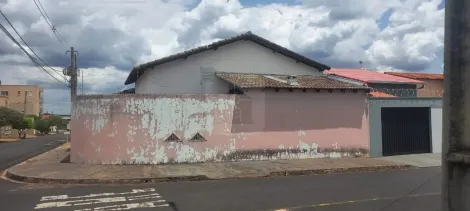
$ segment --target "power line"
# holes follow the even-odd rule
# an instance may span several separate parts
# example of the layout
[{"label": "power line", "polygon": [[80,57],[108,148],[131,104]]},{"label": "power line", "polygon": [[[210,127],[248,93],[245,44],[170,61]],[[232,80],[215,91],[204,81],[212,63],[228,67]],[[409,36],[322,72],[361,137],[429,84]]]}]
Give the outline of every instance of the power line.
[{"label": "power line", "polygon": [[65,76],[61,75],[60,75],[60,71],[59,71],[55,69],[50,66],[39,57],[27,43],[19,33],[13,25],[1,10],[0,9],[0,14],[4,17],[7,22],[19,37],[23,42],[37,58],[46,66],[55,71],[59,73],[59,75],[63,78],[67,81],[67,78]]},{"label": "power line", "polygon": [[68,85],[62,81],[53,76],[52,74],[45,69],[44,68],[42,65],[38,63],[34,57],[25,49],[21,45],[8,31],[0,22],[0,29],[16,44],[30,59],[33,63],[48,74],[54,79],[63,84],[67,87],[68,87]]},{"label": "power line", "polygon": [[[65,42],[60,38],[60,34],[55,27],[46,12],[40,1],[41,0],[34,0],[34,2],[39,11],[40,11],[41,15],[49,26],[53,32],[56,37],[59,41],[60,42],[66,46],[67,46]],[[41,9],[42,7],[42,11]]]}]

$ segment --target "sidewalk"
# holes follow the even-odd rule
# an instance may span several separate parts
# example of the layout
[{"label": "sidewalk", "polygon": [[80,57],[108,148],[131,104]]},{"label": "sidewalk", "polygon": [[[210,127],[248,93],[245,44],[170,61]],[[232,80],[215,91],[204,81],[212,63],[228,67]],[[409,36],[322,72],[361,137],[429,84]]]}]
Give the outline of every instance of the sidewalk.
[{"label": "sidewalk", "polygon": [[14,180],[36,183],[56,183],[79,184],[118,183],[134,183],[178,181],[247,178],[277,176],[316,174],[339,173],[365,171],[379,171],[412,168],[410,165],[399,164],[389,161],[367,158],[316,159],[261,161],[228,162],[218,163],[180,164],[168,165],[93,165],[66,163],[61,163],[69,154],[69,145],[62,145],[62,146],[24,162],[7,170],[6,176]]}]

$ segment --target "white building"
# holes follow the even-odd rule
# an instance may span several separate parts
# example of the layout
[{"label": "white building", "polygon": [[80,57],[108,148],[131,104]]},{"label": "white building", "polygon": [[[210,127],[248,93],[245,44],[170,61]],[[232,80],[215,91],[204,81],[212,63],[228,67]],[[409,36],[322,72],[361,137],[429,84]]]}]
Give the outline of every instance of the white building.
[{"label": "white building", "polygon": [[249,32],[237,36],[219,41],[211,44],[166,57],[137,66],[132,70],[124,85],[135,83],[135,94],[148,93],[157,93],[216,94],[225,94],[229,92],[229,84],[216,76],[215,72],[234,73],[267,74],[292,75],[300,75],[321,76],[323,70],[329,70],[329,66],[319,63]]}]

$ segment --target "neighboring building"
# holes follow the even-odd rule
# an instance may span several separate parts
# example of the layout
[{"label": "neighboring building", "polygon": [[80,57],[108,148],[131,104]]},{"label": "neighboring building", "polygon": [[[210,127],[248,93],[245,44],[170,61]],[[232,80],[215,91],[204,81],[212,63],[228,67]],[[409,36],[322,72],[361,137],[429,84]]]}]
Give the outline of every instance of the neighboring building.
[{"label": "neighboring building", "polygon": [[0,107],[8,107],[8,102],[9,104],[8,97],[9,96],[4,96],[0,95]]},{"label": "neighboring building", "polygon": [[320,76],[324,70],[330,69],[330,67],[312,60],[290,50],[280,46],[254,34],[248,32],[238,36],[210,44],[143,64],[133,68],[124,85],[135,83],[135,93],[162,93],[209,94],[224,94],[229,92],[229,84],[215,77],[215,72],[258,74],[304,75]]},{"label": "neighboring building", "polygon": [[418,73],[396,72],[385,72],[385,74],[408,78],[418,80],[426,82],[425,83],[423,88],[418,90],[418,97],[442,97],[443,95],[444,89],[443,82],[444,78],[443,74],[422,73]]},{"label": "neighboring building", "polygon": [[321,73],[330,68],[253,34],[246,33],[241,35],[141,65],[132,70],[124,84],[136,83],[135,95],[109,95],[79,96],[73,106],[71,128],[75,147],[71,147],[71,161],[77,163],[98,163],[102,164],[125,163],[139,164],[188,163],[211,161],[265,160],[272,159],[315,158],[353,156],[367,156],[369,151],[369,118],[367,94],[371,88],[328,78]]},{"label": "neighboring building", "polygon": [[394,96],[405,97],[417,97],[417,90],[423,88],[425,82],[418,80],[401,77],[363,69],[354,69],[338,68],[334,68],[325,72],[329,77],[334,79],[359,85],[364,85],[369,87],[373,89],[372,97],[390,97]]},{"label": "neighboring building", "polygon": [[30,114],[39,116],[43,110],[43,90],[39,86],[33,85],[5,85],[1,84],[0,87],[0,96],[8,97],[8,107],[19,112],[25,112],[25,116]]}]

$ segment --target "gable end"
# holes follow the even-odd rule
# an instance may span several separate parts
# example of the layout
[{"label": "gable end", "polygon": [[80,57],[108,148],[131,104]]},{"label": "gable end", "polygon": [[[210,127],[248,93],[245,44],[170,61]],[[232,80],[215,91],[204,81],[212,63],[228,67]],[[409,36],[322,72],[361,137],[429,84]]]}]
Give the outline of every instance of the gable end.
[{"label": "gable end", "polygon": [[249,32],[230,38],[223,40],[204,46],[199,47],[186,51],[165,57],[149,62],[140,65],[133,68],[125,82],[125,85],[131,84],[136,82],[139,77],[147,70],[156,66],[169,62],[180,59],[185,59],[189,56],[210,50],[215,50],[219,47],[243,40],[250,41],[256,44],[260,45],[273,51],[281,54],[285,56],[294,59],[298,63],[303,63],[309,66],[316,68],[321,71],[328,70],[332,68],[324,64],[319,63],[308,58],[302,55],[283,47],[272,42],[257,35],[253,34],[249,31]]}]

